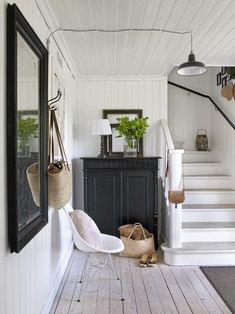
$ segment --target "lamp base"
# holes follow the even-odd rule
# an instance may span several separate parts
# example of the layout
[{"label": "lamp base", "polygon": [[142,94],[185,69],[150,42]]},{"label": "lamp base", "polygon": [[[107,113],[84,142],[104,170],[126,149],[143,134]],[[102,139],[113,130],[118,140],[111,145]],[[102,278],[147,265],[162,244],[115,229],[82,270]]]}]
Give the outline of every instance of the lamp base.
[{"label": "lamp base", "polygon": [[108,155],[102,154],[101,153],[96,157],[100,158],[104,158],[108,157]]},{"label": "lamp base", "polygon": [[100,154],[96,157],[100,158],[104,158],[108,157],[108,155],[104,153],[104,135],[101,135],[101,145]]},{"label": "lamp base", "polygon": [[100,154],[96,157],[99,158],[104,158],[108,157],[108,155],[104,155]]}]

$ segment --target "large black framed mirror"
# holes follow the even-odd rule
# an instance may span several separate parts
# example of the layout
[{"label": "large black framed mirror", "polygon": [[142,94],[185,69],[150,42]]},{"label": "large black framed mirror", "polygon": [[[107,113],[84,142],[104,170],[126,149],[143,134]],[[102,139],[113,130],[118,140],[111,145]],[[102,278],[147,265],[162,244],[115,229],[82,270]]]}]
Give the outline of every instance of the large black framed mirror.
[{"label": "large black framed mirror", "polygon": [[[10,248],[11,252],[18,252],[47,224],[48,220],[47,181],[47,150],[48,116],[47,104],[48,96],[48,54],[46,49],[34,31],[15,4],[8,5],[7,12],[7,167],[8,189],[8,228]],[[37,178],[39,194],[39,201],[35,203],[27,178],[26,171],[34,162],[39,169]]]}]

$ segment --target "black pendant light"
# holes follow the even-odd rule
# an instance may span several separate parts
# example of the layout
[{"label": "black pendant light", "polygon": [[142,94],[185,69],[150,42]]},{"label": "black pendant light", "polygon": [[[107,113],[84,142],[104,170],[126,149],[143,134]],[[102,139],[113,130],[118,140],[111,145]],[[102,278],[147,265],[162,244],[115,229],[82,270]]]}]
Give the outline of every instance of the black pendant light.
[{"label": "black pendant light", "polygon": [[177,72],[180,75],[185,76],[189,76],[200,75],[206,72],[207,70],[204,64],[205,63],[200,62],[195,60],[195,56],[193,52],[192,41],[193,41],[192,36],[192,31],[191,33],[191,49],[190,53],[188,57],[188,61],[182,64],[178,67]]}]

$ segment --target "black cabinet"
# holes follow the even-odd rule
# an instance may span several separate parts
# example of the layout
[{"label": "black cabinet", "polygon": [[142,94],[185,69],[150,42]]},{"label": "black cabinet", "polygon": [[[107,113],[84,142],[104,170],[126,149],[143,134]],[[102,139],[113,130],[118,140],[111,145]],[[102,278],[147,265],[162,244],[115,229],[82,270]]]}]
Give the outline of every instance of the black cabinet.
[{"label": "black cabinet", "polygon": [[139,222],[143,224],[149,231],[153,232],[157,243],[158,233],[158,163],[159,157],[147,157],[143,158],[83,158],[84,182],[84,209],[94,220],[97,224],[101,232],[118,236],[118,227],[123,224]]}]

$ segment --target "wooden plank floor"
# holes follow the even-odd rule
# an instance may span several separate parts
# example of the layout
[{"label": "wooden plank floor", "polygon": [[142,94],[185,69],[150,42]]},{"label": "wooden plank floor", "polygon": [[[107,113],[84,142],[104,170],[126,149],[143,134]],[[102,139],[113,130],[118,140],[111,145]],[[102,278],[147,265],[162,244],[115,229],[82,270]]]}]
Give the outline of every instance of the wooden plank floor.
[{"label": "wooden plank floor", "polygon": [[176,267],[172,267],[165,264],[160,260],[156,267],[151,267],[141,268],[138,264],[139,259],[127,258],[113,256],[113,260],[119,277],[120,275],[124,299],[124,303],[120,299],[120,294],[117,283],[109,269],[104,269],[96,273],[88,283],[85,294],[81,297],[81,302],[77,302],[80,294],[81,284],[79,282],[83,268],[86,263],[85,254],[75,249],[70,260],[63,279],[51,309],[50,314],[63,314],[67,313],[72,314],[109,314],[122,313],[126,314],[171,313],[178,313],[182,314],[193,313],[199,314],[210,313],[231,313],[199,268],[194,266]]}]

